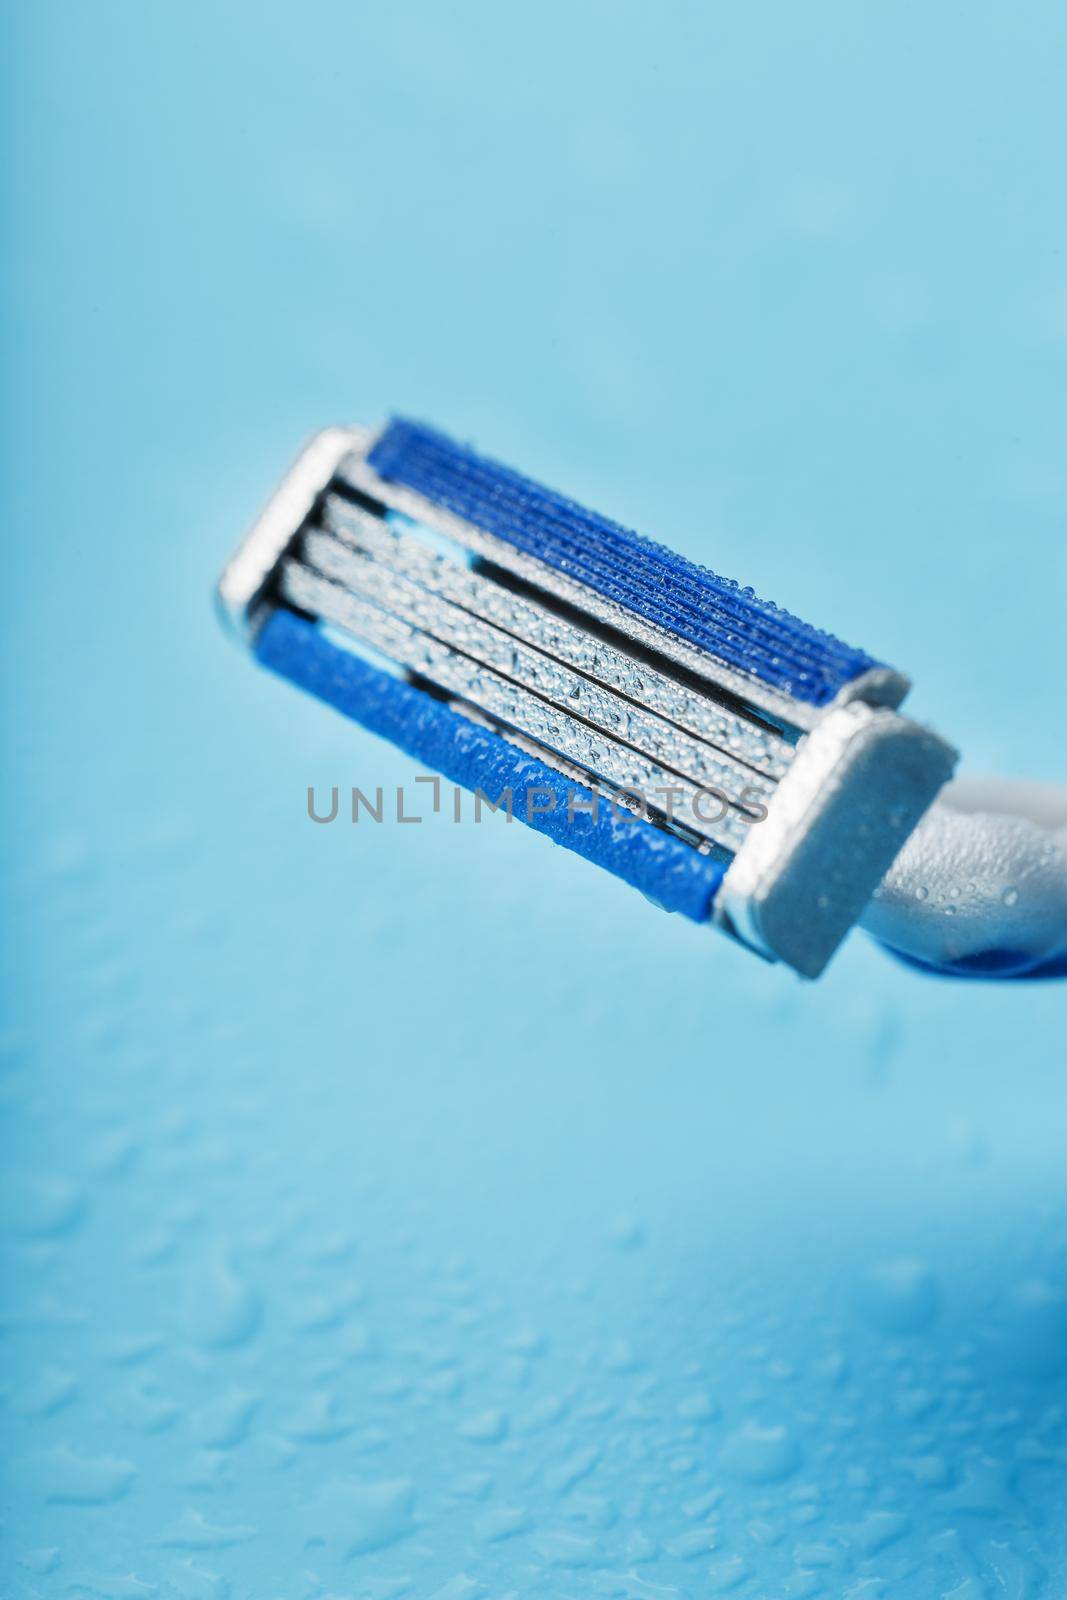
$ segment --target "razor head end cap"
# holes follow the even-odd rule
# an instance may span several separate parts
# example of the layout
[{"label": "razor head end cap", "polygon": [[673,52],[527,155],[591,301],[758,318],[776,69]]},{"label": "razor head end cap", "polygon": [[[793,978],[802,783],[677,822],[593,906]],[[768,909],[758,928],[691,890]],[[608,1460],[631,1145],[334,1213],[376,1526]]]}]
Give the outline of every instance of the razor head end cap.
[{"label": "razor head end cap", "polygon": [[957,751],[929,729],[889,710],[855,702],[834,708],[802,742],[793,765],[780,784],[764,821],[752,831],[727,873],[718,902],[718,916],[735,935],[767,957],[784,961],[804,977],[818,977],[848,932],[853,927],[908,838],[955,768]]}]

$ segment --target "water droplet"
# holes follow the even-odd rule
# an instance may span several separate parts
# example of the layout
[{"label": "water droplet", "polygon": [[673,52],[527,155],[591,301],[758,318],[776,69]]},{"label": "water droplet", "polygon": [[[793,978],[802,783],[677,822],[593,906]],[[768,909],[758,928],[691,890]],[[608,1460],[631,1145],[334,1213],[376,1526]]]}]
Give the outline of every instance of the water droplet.
[{"label": "water droplet", "polygon": [[135,1476],[135,1467],[128,1461],[108,1456],[95,1457],[84,1455],[65,1445],[59,1445],[42,1457],[47,1473],[47,1498],[49,1502],[77,1505],[95,1505],[114,1502],[127,1492]]},{"label": "water droplet", "polygon": [[733,1556],[714,1563],[709,1567],[707,1577],[709,1589],[712,1594],[723,1594],[732,1591],[749,1577],[751,1569],[741,1556]]},{"label": "water droplet", "polygon": [[345,1415],[336,1396],[332,1392],[320,1390],[313,1393],[283,1424],[283,1431],[289,1438],[312,1443],[331,1442],[341,1438],[352,1431],[354,1420]]},{"label": "water droplet", "polygon": [[530,1516],[524,1509],[516,1507],[500,1507],[490,1512],[475,1522],[474,1527],[476,1537],[487,1543],[501,1542],[527,1530],[531,1524]]},{"label": "water droplet", "polygon": [[936,1315],[940,1299],[937,1281],[930,1269],[920,1260],[905,1257],[889,1259],[873,1264],[863,1276],[859,1291],[860,1301],[870,1320],[886,1332],[914,1332],[926,1327]]},{"label": "water droplet", "polygon": [[749,1422],[728,1436],[723,1446],[720,1457],[722,1464],[739,1478],[752,1483],[767,1483],[780,1481],[790,1475],[798,1465],[799,1457],[797,1447],[784,1426],[763,1426],[755,1422]]},{"label": "water droplet", "polygon": [[86,1209],[86,1198],[82,1189],[72,1182],[58,1176],[43,1176],[13,1183],[10,1188],[6,1209],[5,1223],[14,1231],[30,1237],[46,1238],[57,1237],[68,1233],[81,1221]]},{"label": "water droplet", "polygon": [[388,1480],[367,1483],[338,1479],[324,1486],[316,1500],[306,1508],[305,1524],[311,1537],[323,1545],[330,1556],[342,1560],[390,1547],[413,1530],[414,1489],[409,1480]]},{"label": "water droplet", "polygon": [[174,1548],[196,1550],[223,1549],[245,1541],[255,1536],[256,1529],[247,1526],[214,1524],[207,1520],[198,1510],[186,1509],[180,1517],[161,1535],[160,1544]]},{"label": "water droplet", "polygon": [[459,1432],[467,1439],[485,1443],[495,1443],[504,1438],[508,1430],[508,1420],[505,1414],[497,1410],[491,1409],[467,1418],[459,1425]]},{"label": "water droplet", "polygon": [[252,1290],[238,1275],[228,1260],[223,1257],[207,1261],[191,1274],[187,1286],[186,1315],[190,1334],[196,1342],[213,1348],[237,1346],[245,1342],[254,1332],[259,1320],[259,1302]]},{"label": "water droplet", "polygon": [[718,1413],[718,1408],[706,1392],[697,1391],[680,1401],[677,1407],[677,1413],[684,1421],[706,1421],[714,1419]]}]

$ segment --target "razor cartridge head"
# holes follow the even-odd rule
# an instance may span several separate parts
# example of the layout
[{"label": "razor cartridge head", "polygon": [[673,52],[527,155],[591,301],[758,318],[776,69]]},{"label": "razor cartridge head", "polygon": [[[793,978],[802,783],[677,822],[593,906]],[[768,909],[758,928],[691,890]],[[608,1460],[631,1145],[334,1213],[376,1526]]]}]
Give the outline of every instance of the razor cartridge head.
[{"label": "razor cartridge head", "polygon": [[955,765],[956,754],[942,739],[896,712],[909,684],[899,674],[732,583],[415,423],[395,419],[382,430],[330,429],[310,441],[219,581],[222,613],[267,665],[492,803],[506,790],[515,815],[620,876],[664,906],[716,925],[761,955],[817,977]]}]

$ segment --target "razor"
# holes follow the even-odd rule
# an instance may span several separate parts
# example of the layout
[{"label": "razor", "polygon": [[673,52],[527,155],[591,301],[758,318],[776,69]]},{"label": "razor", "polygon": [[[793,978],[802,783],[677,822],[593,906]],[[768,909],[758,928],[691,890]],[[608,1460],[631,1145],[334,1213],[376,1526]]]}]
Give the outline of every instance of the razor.
[{"label": "razor", "polygon": [[536,805],[515,803],[514,813],[540,832],[624,880],[661,906],[717,928],[761,956],[816,978],[850,930],[955,767],[955,749],[898,710],[910,686],[905,676],[741,587],[419,423],[395,418],[382,429],[328,428],[309,442],[226,567],[217,590],[223,616],[260,662],[462,787],[488,798],[538,793]]}]

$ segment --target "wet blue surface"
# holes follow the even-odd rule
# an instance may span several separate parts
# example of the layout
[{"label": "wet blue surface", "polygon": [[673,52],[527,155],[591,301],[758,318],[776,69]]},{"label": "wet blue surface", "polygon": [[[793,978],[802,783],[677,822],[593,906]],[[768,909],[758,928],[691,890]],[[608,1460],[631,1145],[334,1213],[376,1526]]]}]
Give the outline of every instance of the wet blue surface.
[{"label": "wet blue surface", "polygon": [[934,984],[854,939],[818,986],[765,967],[505,819],[313,826],[305,789],[410,782],[409,760],[244,660],[217,632],[209,587],[236,534],[304,434],[327,421],[421,414],[910,670],[916,708],[960,743],[971,766],[1063,779],[1059,726],[1064,579],[1061,391],[1067,366],[1061,13],[866,8],[544,7],[522,18],[491,7],[25,5],[9,8],[3,105],[19,136],[7,177],[5,468],[5,956],[2,1366],[5,1596],[310,1599],[736,1595],[746,1600],[1058,1600],[1067,1590],[1067,1224],[1063,985]]}]

